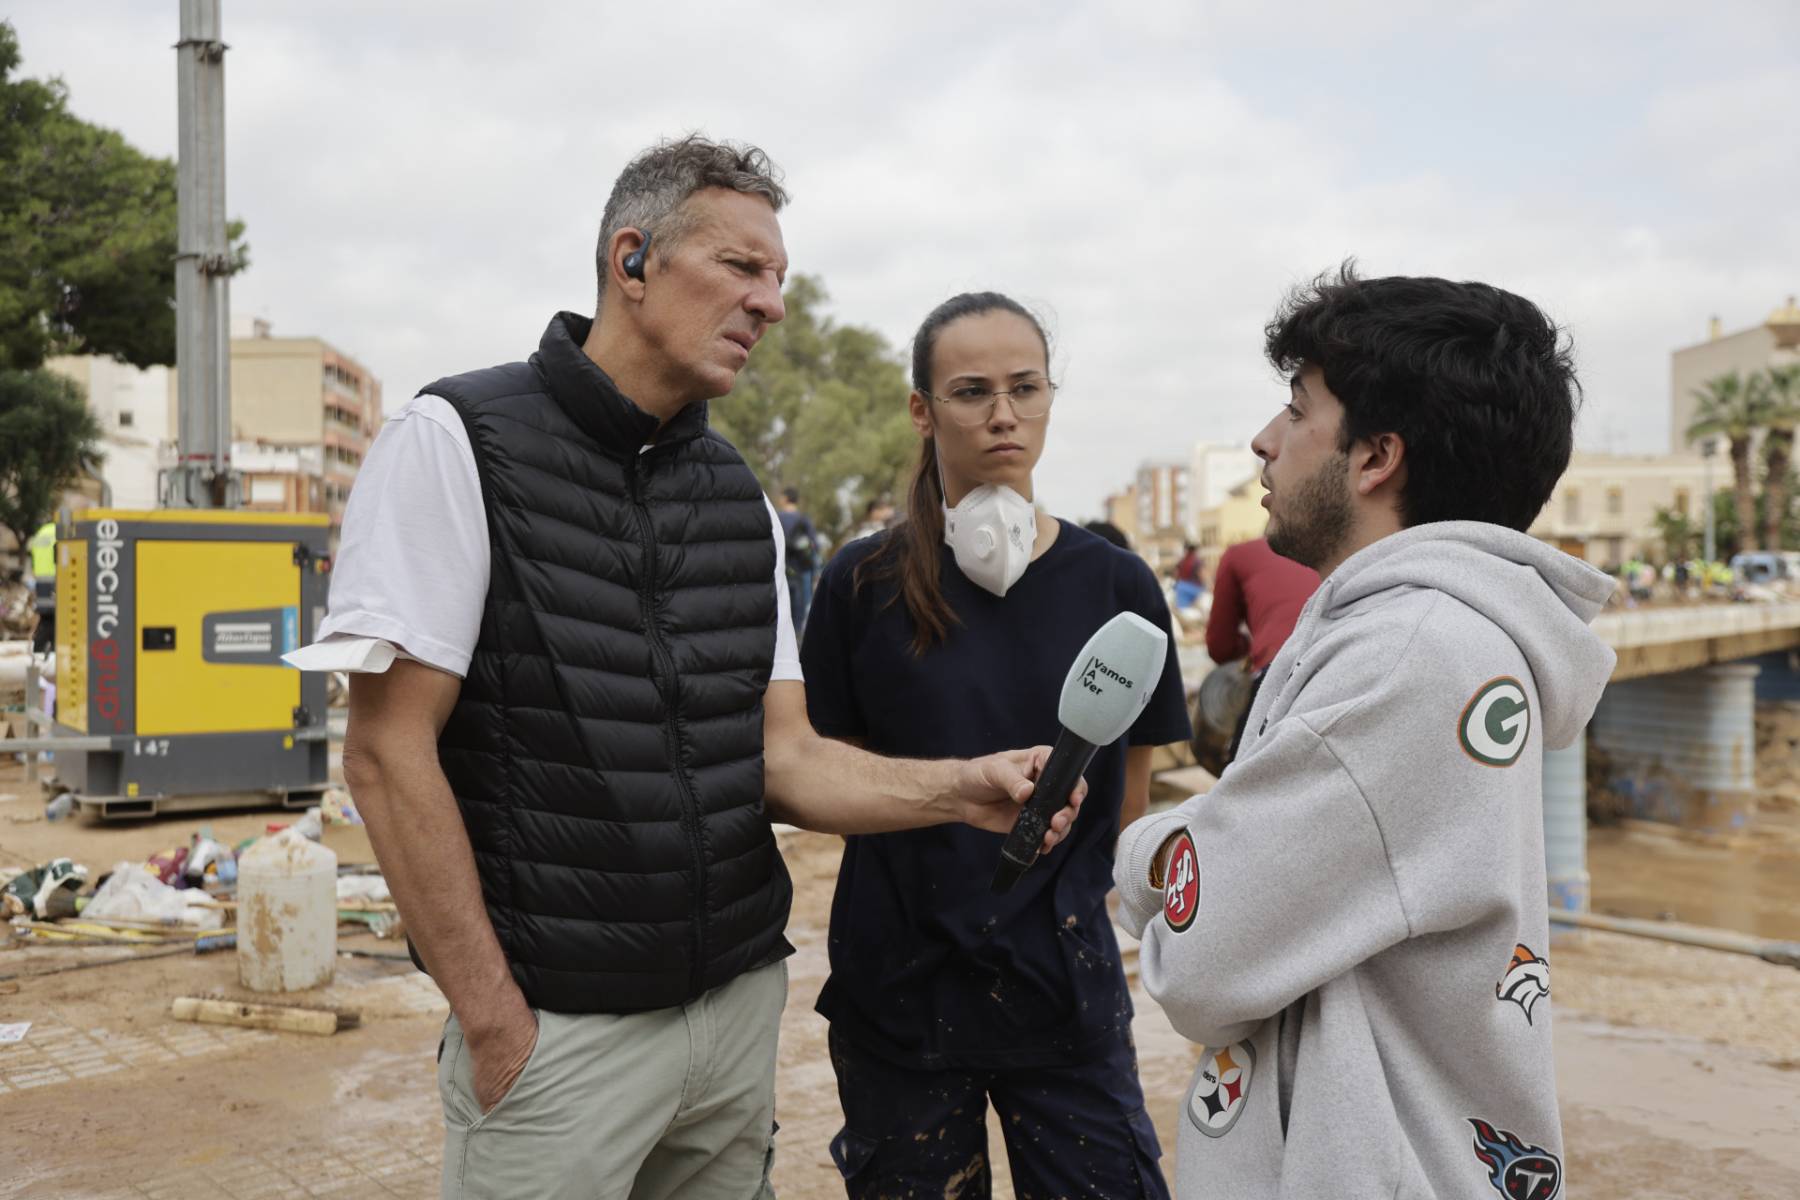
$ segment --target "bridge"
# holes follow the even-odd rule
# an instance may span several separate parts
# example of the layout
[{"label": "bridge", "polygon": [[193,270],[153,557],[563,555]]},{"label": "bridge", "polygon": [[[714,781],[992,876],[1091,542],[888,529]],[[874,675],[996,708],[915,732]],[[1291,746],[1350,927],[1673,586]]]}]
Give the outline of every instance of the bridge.
[{"label": "bridge", "polygon": [[[1588,908],[1589,879],[1586,867],[1587,800],[1589,780],[1599,781],[1630,815],[1708,831],[1730,831],[1746,827],[1755,813],[1755,706],[1758,666],[1743,660],[1800,650],[1800,599],[1768,603],[1717,603],[1607,611],[1592,626],[1617,654],[1617,664],[1587,732],[1569,748],[1544,754],[1543,789],[1547,866],[1552,906],[1581,912]],[[1203,646],[1185,642],[1178,648],[1185,680],[1196,686],[1212,666]],[[1159,773],[1159,779],[1199,791],[1209,787],[1212,779],[1199,768]]]},{"label": "bridge", "polygon": [[1592,627],[1618,653],[1618,663],[1611,679],[1616,682],[1684,671],[1800,648],[1800,600],[1775,603],[1710,604],[1672,608],[1655,607],[1602,613]]}]

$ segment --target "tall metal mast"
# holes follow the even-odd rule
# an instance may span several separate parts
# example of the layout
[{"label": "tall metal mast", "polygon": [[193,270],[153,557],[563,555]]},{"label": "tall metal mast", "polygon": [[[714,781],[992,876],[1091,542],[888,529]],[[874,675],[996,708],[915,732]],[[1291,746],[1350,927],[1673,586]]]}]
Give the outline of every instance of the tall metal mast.
[{"label": "tall metal mast", "polygon": [[224,44],[221,38],[220,0],[182,0],[178,52],[179,126],[178,188],[179,226],[176,276],[179,463],[164,479],[163,502],[171,507],[228,508],[238,503],[238,481],[230,462],[231,435],[229,371],[229,252],[226,233],[224,111]]}]

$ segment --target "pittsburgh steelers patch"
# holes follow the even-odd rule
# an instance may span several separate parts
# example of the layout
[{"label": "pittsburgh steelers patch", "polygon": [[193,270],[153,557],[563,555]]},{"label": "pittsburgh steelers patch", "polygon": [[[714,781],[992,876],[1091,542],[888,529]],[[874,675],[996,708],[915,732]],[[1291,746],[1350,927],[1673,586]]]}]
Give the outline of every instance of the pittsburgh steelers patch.
[{"label": "pittsburgh steelers patch", "polygon": [[1177,933],[1191,926],[1196,914],[1199,897],[1197,853],[1191,835],[1184,829],[1177,836],[1172,846],[1168,860],[1164,888],[1164,913],[1169,927]]},{"label": "pittsburgh steelers patch", "polygon": [[1496,986],[1496,1000],[1514,1003],[1522,1009],[1529,1024],[1533,1023],[1533,1007],[1537,1002],[1550,994],[1550,977],[1548,961],[1536,955],[1524,943],[1516,944],[1507,972]]},{"label": "pittsburgh steelers patch", "polygon": [[1511,1132],[1498,1129],[1480,1118],[1468,1118],[1475,1131],[1473,1143],[1475,1157],[1488,1171],[1488,1179],[1495,1192],[1509,1200],[1553,1200],[1561,1194],[1562,1165],[1558,1156],[1539,1146],[1527,1144]]},{"label": "pittsburgh steelers patch", "polygon": [[1499,677],[1483,685],[1463,709],[1458,726],[1458,740],[1464,752],[1477,762],[1487,766],[1503,768],[1513,765],[1524,750],[1530,733],[1531,711],[1527,696],[1520,682],[1510,677]]},{"label": "pittsburgh steelers patch", "polygon": [[1185,1107],[1190,1121],[1200,1133],[1213,1138],[1222,1137],[1231,1130],[1247,1105],[1255,1064],[1255,1047],[1248,1041],[1241,1041],[1216,1050],[1204,1050]]}]

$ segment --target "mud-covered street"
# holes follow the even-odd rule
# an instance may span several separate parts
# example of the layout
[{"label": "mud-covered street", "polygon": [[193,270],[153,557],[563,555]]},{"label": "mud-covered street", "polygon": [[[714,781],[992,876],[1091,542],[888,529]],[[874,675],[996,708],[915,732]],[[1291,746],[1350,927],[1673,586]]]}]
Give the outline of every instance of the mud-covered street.
[{"label": "mud-covered street", "polygon": [[[23,1042],[0,1048],[0,1196],[43,1198],[435,1197],[440,1131],[433,1056],[446,1007],[433,985],[402,961],[340,956],[333,986],[297,999],[359,1010],[362,1026],[326,1038],[173,1022],[166,1013],[175,995],[238,991],[232,954],[176,955],[47,975],[51,969],[154,952],[123,949],[34,947],[0,952],[0,1020],[33,1023]],[[1591,1200],[1646,1200],[1657,1197],[1794,1197],[1800,1186],[1800,972],[1728,954],[1591,932],[1556,942],[1555,1027],[1571,1196]],[[1800,904],[1800,836],[1786,809],[1775,809],[1757,833],[1727,844],[1635,824],[1596,830],[1593,851],[1595,910],[1653,916],[1670,909],[1685,921],[1737,919],[1761,932],[1793,938]],[[782,841],[797,887],[790,936],[797,948],[780,1058],[777,1181],[781,1196],[802,1200],[842,1195],[826,1146],[840,1123],[822,1021],[810,1009],[825,971],[824,930],[840,844],[835,838],[799,833]],[[42,821],[40,807],[24,798],[0,803],[0,853],[11,866],[57,851],[100,864],[146,855],[186,835],[192,819],[112,826]],[[1137,1034],[1144,1080],[1159,1133],[1170,1148],[1194,1052],[1140,995]],[[212,821],[224,837],[260,831],[268,814],[233,814]],[[393,956],[396,945],[365,934],[343,937],[340,947]],[[7,768],[0,792],[22,791],[16,768]],[[1000,1170],[996,1194],[1012,1195]]]}]

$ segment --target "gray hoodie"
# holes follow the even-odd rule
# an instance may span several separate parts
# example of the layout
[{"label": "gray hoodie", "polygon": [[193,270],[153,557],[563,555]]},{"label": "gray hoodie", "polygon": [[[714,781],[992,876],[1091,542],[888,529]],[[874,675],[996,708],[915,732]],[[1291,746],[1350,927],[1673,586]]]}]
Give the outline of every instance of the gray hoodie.
[{"label": "gray hoodie", "polygon": [[[1124,925],[1142,937],[1140,976],[1178,1031],[1205,1047],[1179,1116],[1177,1187],[1182,1200],[1440,1196],[1551,1200],[1565,1191],[1552,1051],[1541,774],[1543,748],[1568,746],[1588,721],[1614,665],[1614,654],[1588,627],[1613,587],[1608,576],[1528,536],[1499,526],[1455,521],[1414,527],[1358,551],[1323,583],[1264,679],[1237,761],[1210,793],[1135,823],[1122,834],[1115,866]],[[1174,837],[1165,886],[1153,889],[1148,872],[1159,846]]]}]

